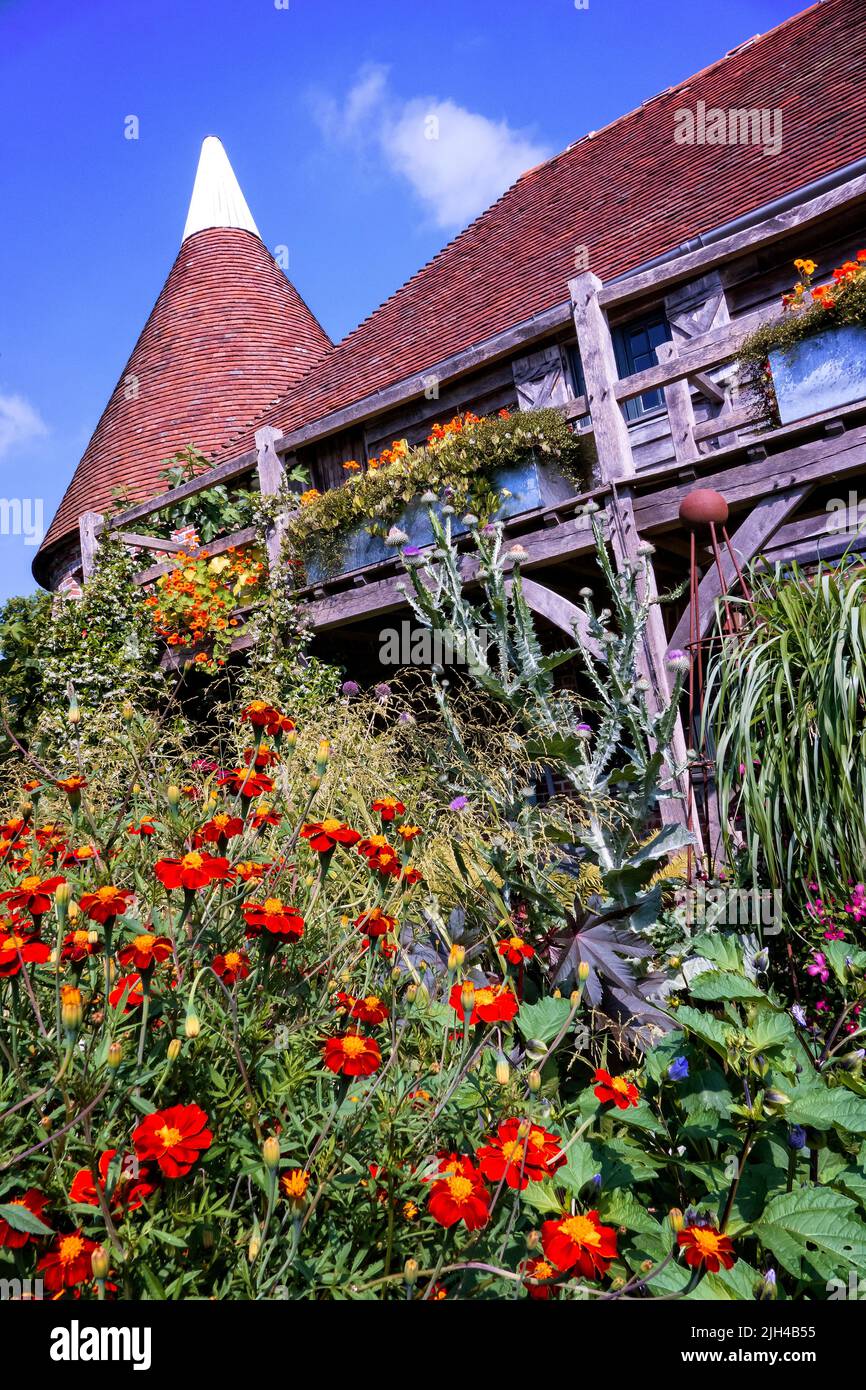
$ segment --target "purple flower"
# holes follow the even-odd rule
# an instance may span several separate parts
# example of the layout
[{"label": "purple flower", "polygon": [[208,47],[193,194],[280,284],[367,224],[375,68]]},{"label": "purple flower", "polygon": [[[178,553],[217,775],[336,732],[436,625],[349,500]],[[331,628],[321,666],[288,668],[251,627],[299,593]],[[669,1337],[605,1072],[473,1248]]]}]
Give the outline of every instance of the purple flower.
[{"label": "purple flower", "polygon": [[586,723],[578,723],[575,727],[575,734],[581,738],[590,738],[592,735],[592,729],[590,725]]},{"label": "purple flower", "polygon": [[380,703],[385,703],[388,699],[391,693],[391,686],[387,683],[383,682],[376,685],[374,689],[376,696]]},{"label": "purple flower", "polygon": [[360,687],[355,681],[349,680],[344,682],[341,688],[343,694],[350,697],[357,696],[360,692]]},{"label": "purple flower", "polygon": [[218,764],[212,760],[204,757],[193,760],[191,764],[191,770],[207,773],[212,772],[218,769]]},{"label": "purple flower", "polygon": [[420,548],[412,545],[403,546],[402,555],[409,558],[414,557],[420,554]]},{"label": "purple flower", "polygon": [[689,1065],[686,1056],[678,1056],[670,1065],[667,1070],[668,1077],[675,1082],[683,1081],[688,1078],[689,1072]]},{"label": "purple flower", "polygon": [[792,1007],[791,1012],[792,1016],[797,1024],[802,1027],[807,1026],[807,1020],[803,1006],[796,1004]]},{"label": "purple flower", "polygon": [[461,795],[452,800],[449,805],[449,810],[457,812],[461,811],[467,807],[468,803],[468,798]]},{"label": "purple flower", "polygon": [[807,1137],[805,1128],[801,1126],[793,1126],[789,1132],[787,1141],[790,1148],[795,1151],[803,1149],[806,1145]]},{"label": "purple flower", "polygon": [[688,671],[690,667],[690,657],[683,649],[672,649],[667,653],[666,660],[666,664],[671,671],[684,673]]}]

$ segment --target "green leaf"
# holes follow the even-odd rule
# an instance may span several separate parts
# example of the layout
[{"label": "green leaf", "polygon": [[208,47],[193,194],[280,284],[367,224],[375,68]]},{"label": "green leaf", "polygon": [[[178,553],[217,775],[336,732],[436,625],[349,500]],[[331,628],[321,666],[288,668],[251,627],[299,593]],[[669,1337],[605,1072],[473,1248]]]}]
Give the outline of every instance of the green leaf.
[{"label": "green leaf", "polygon": [[589,1143],[581,1140],[571,1144],[567,1151],[565,1164],[556,1171],[556,1182],[564,1186],[577,1197],[586,1185],[599,1171],[598,1162]]},{"label": "green leaf", "polygon": [[681,1005],[676,1010],[673,1016],[680,1027],[706,1043],[726,1060],[729,1048],[728,1040],[729,1030],[726,1025],[709,1013],[703,1013],[689,1006]]},{"label": "green leaf", "polygon": [[521,1201],[540,1213],[545,1214],[551,1213],[562,1214],[562,1203],[556,1195],[553,1183],[549,1181],[539,1182],[530,1181],[527,1187],[521,1194]]},{"label": "green leaf", "polygon": [[551,1043],[565,1024],[571,1012],[571,1006],[568,1000],[563,998],[557,999],[551,996],[530,1005],[523,1004],[517,1017],[517,1023],[525,1039],[536,1039],[545,1044]]},{"label": "green leaf", "polygon": [[702,957],[723,970],[728,970],[739,974],[743,973],[741,949],[737,939],[726,933],[702,933],[691,942],[690,955]]},{"label": "green leaf", "polygon": [[692,998],[706,1001],[725,1000],[758,1000],[766,997],[761,989],[746,979],[730,971],[713,970],[702,973],[694,978],[689,987]]},{"label": "green leaf", "polygon": [[648,1213],[639,1199],[625,1187],[601,1194],[598,1207],[600,1218],[616,1225],[623,1225],[629,1230],[645,1234],[656,1235],[660,1233],[660,1223]]},{"label": "green leaf", "polygon": [[14,1230],[34,1235],[45,1235],[52,1234],[52,1228],[47,1225],[20,1203],[11,1203],[9,1204],[0,1204],[0,1220],[4,1221]]},{"label": "green leaf", "polygon": [[752,1226],[752,1232],[789,1272],[797,1278],[827,1280],[842,1271],[846,1278],[851,1267],[866,1271],[866,1227],[858,1216],[855,1201],[832,1189],[821,1187],[780,1194],[768,1203],[759,1221]]},{"label": "green leaf", "polygon": [[812,1086],[796,1090],[785,1112],[787,1122],[823,1131],[840,1128],[854,1134],[866,1134],[866,1102],[841,1086],[835,1088]]}]

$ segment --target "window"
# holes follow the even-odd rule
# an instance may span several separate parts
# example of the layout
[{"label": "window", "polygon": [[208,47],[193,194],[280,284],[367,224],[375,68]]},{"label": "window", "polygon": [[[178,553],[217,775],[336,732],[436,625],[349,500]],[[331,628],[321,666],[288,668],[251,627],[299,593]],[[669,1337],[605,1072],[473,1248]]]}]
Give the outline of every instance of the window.
[{"label": "window", "polygon": [[[670,327],[662,313],[620,326],[613,331],[614,348],[619,376],[623,378],[658,365],[655,349],[662,343],[670,340]],[[664,408],[663,391],[656,389],[624,402],[626,420],[634,421],[649,413]]]}]

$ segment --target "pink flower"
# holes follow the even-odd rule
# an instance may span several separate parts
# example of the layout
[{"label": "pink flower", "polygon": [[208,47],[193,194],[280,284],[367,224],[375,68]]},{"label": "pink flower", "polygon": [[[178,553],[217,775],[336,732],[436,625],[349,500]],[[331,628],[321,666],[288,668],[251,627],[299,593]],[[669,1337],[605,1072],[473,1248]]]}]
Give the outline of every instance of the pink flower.
[{"label": "pink flower", "polygon": [[808,965],[807,969],[807,973],[814,977],[819,977],[822,983],[826,984],[829,978],[829,972],[824,954],[823,953],[815,951],[814,953],[814,959],[813,963]]}]

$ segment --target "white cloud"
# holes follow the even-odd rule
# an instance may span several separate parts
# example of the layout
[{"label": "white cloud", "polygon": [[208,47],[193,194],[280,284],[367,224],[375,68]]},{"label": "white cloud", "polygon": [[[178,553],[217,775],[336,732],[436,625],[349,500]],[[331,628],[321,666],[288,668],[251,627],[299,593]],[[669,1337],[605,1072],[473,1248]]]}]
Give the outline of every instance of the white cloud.
[{"label": "white cloud", "polygon": [[330,139],[374,151],[391,171],[405,179],[439,226],[449,228],[463,226],[496,200],[522,173],[548,157],[550,151],[503,121],[494,121],[446,99],[420,97],[404,100],[394,97],[388,90],[387,68],[369,65],[362,70],[342,104],[331,98],[319,99],[316,112],[321,128]]},{"label": "white cloud", "polygon": [[22,395],[14,394],[0,394],[0,460],[19,444],[47,434],[48,428],[37,412]]}]

